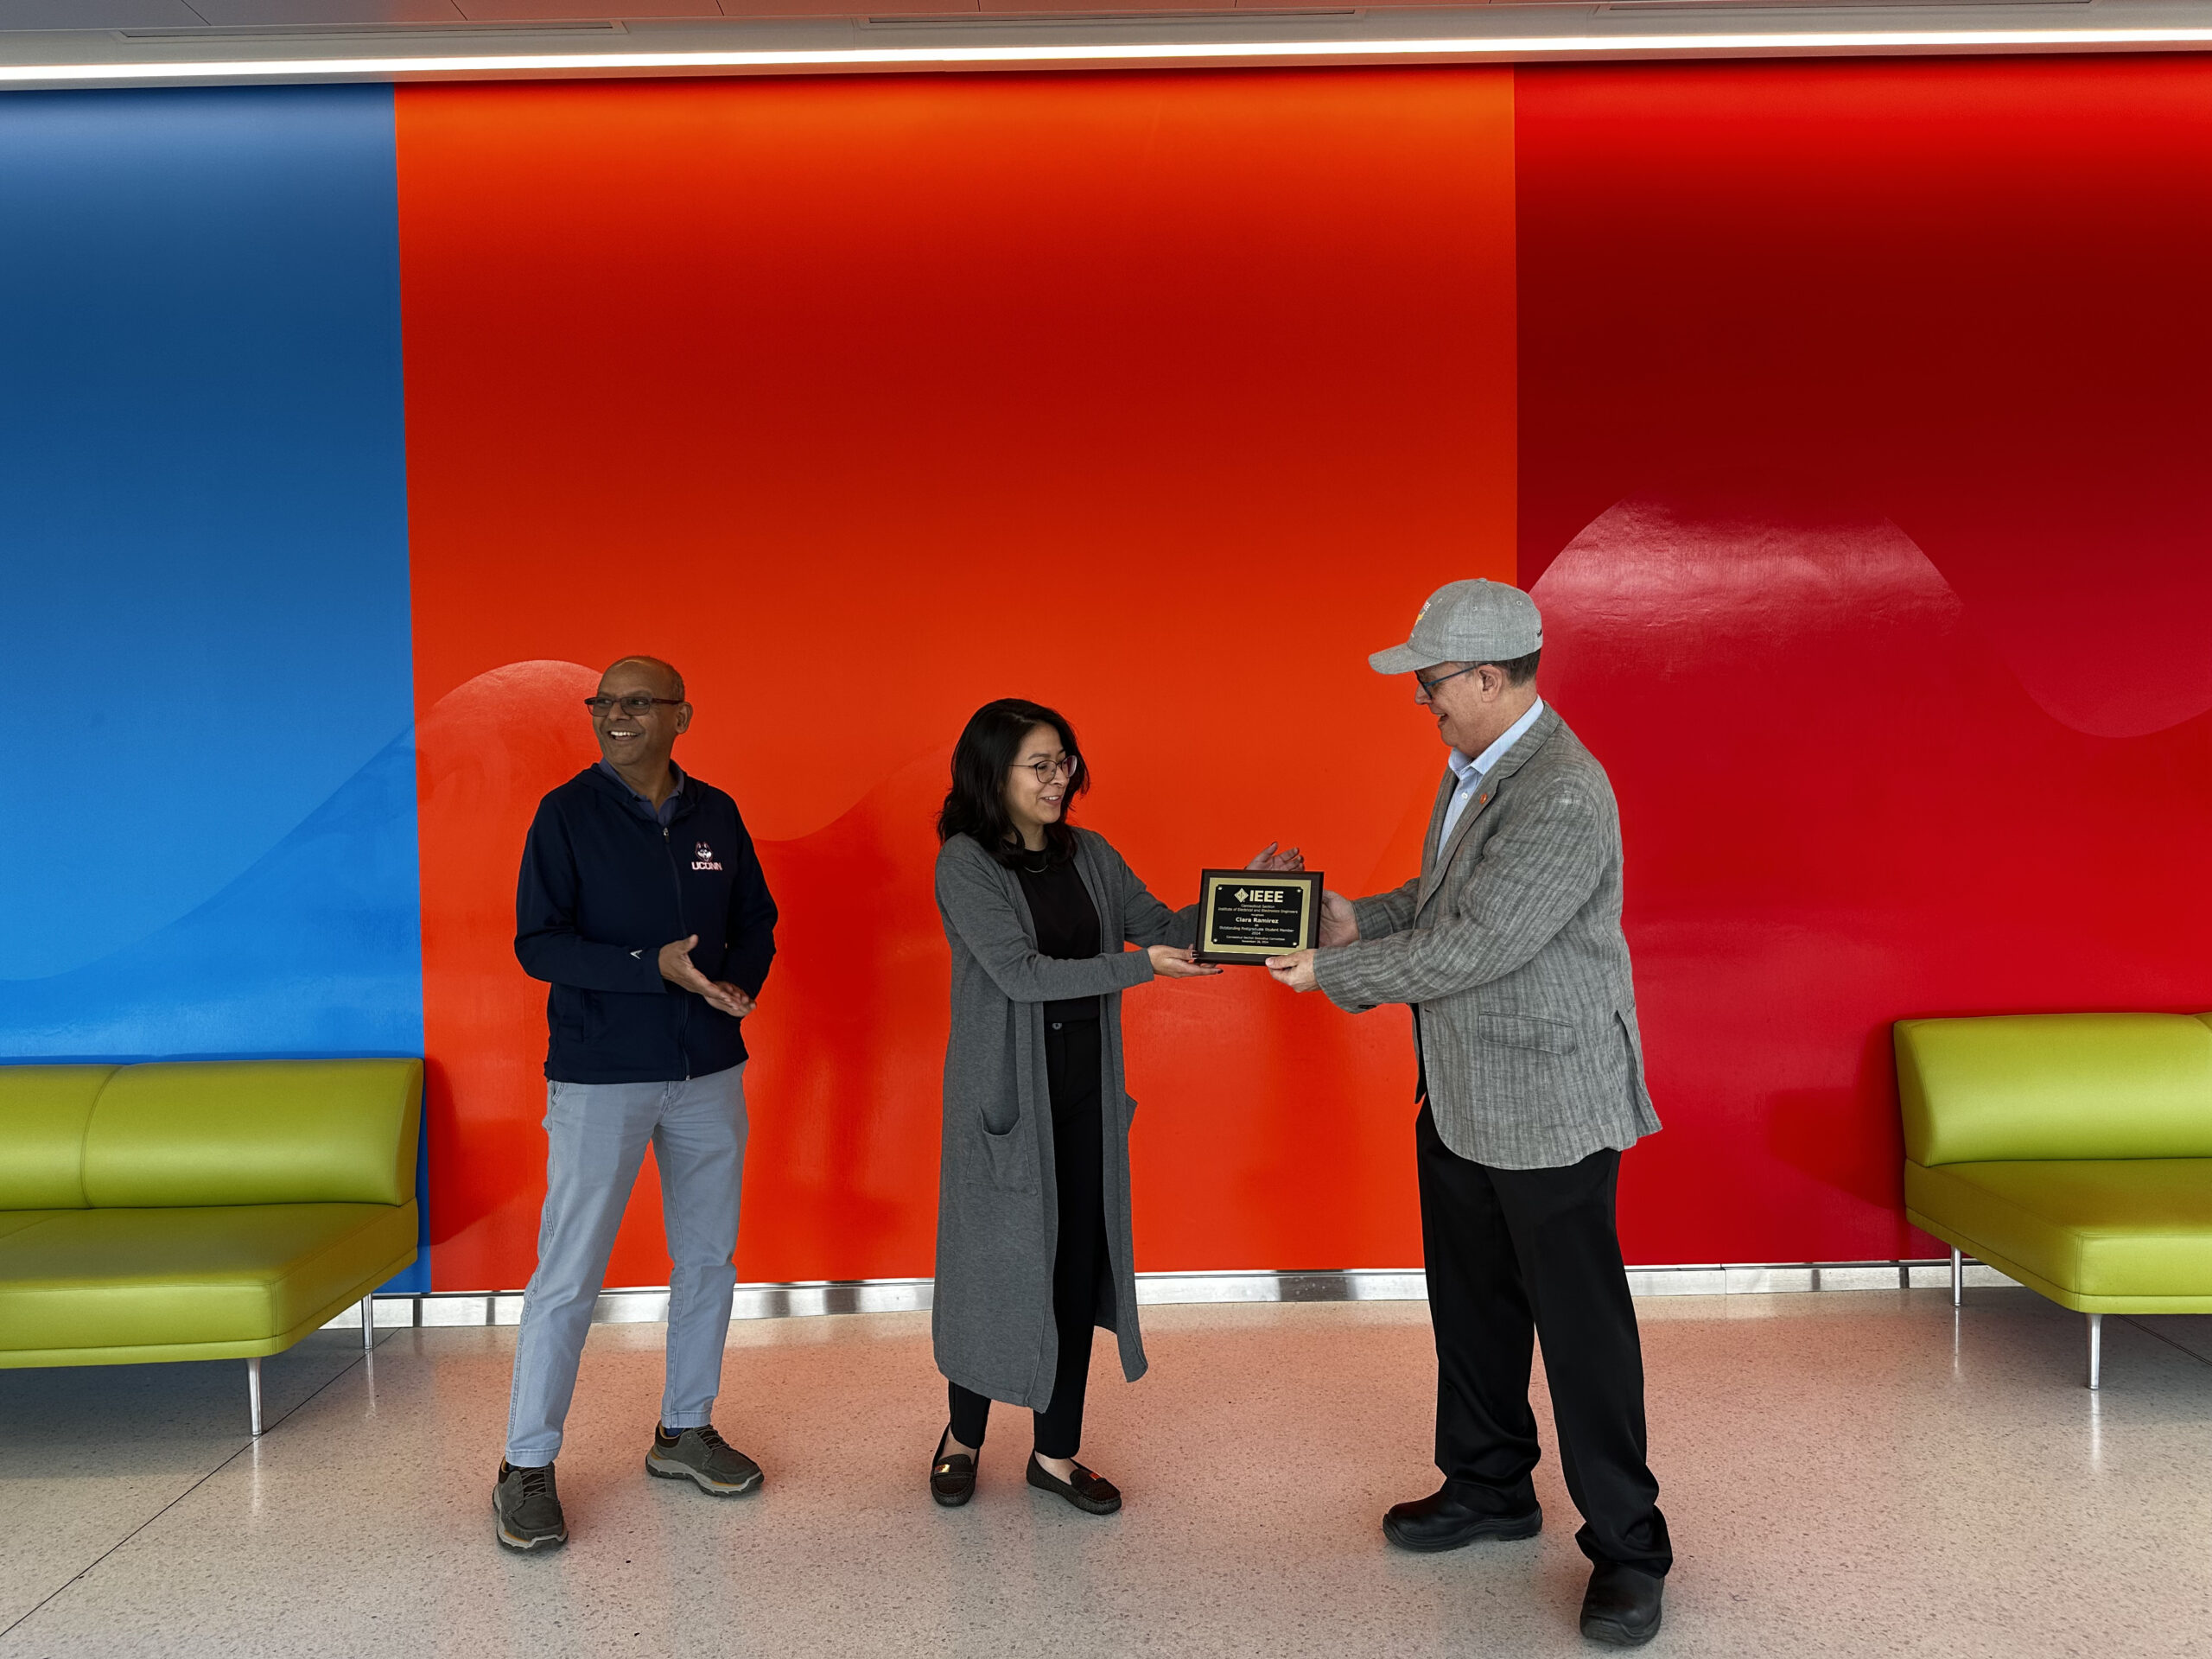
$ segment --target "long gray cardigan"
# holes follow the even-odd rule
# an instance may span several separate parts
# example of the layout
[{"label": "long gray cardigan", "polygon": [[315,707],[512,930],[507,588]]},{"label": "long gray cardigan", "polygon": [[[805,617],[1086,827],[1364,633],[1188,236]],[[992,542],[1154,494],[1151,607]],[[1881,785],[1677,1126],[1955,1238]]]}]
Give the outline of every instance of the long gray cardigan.
[{"label": "long gray cardigan", "polygon": [[949,1380],[990,1398],[1038,1410],[1048,1407],[1058,1357],[1051,1293],[1058,1227],[1054,1152],[1046,1060],[1044,1002],[1095,995],[1102,997],[1103,1186],[1111,1300],[1102,1300],[1096,1322],[1116,1332],[1125,1377],[1135,1382],[1147,1369],[1139,1332],[1133,1264],[1128,1143],[1133,1106],[1124,1087],[1120,993],[1154,977],[1147,953],[1122,947],[1194,943],[1198,906],[1176,912],[1153,897],[1103,836],[1078,830],[1076,864],[1101,920],[1102,955],[1089,960],[1057,960],[1039,955],[1034,922],[1017,877],[964,835],[946,841],[936,866],[936,895],[951,954],[950,1028],[945,1064],[939,1213],[932,1325],[937,1364]]}]

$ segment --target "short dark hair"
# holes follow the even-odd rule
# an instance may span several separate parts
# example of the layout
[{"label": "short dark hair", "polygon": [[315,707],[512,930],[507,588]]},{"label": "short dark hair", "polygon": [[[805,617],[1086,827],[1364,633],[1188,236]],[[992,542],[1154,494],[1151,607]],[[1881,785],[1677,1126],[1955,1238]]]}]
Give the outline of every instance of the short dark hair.
[{"label": "short dark hair", "polygon": [[1517,686],[1527,683],[1536,676],[1542,653],[1541,645],[1537,650],[1518,658],[1492,664],[1502,671],[1510,685]]},{"label": "short dark hair", "polygon": [[[1020,862],[1024,849],[1005,807],[1005,784],[1027,734],[1039,725],[1054,727],[1068,755],[1080,758],[1079,744],[1072,726],[1055,710],[1027,699],[1001,698],[985,704],[970,717],[959,737],[952,757],[950,785],[937,823],[940,842],[964,833],[1003,865],[1012,867]],[[1058,820],[1045,827],[1051,863],[1061,865],[1074,856],[1077,839],[1068,822],[1074,796],[1089,790],[1092,771],[1087,762],[1076,769]]]}]

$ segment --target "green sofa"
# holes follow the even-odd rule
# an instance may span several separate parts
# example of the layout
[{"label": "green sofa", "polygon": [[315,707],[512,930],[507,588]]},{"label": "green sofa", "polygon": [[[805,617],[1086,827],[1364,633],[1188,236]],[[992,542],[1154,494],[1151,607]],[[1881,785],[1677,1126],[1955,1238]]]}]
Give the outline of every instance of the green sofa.
[{"label": "green sofa", "polygon": [[2088,1319],[2090,1389],[2099,1388],[2102,1314],[2212,1313],[2212,1015],[2109,1014],[1907,1020],[1894,1027],[1905,1150],[1904,1192],[1908,1219],[1952,1246],[1954,1304],[1960,1299],[1962,1255],[1973,1256]]},{"label": "green sofa", "polygon": [[416,1258],[418,1220],[414,1192],[423,1066],[416,1058],[0,1066],[0,1368],[231,1358],[247,1361],[251,1431],[261,1433],[260,1357],[285,1350],[359,1300],[365,1346],[373,1339],[370,1294]]}]

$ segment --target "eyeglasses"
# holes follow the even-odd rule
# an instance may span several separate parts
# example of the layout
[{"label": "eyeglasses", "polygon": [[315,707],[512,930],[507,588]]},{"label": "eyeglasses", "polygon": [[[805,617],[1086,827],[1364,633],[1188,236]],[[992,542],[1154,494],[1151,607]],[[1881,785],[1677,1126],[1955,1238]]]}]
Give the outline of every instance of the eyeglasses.
[{"label": "eyeglasses", "polygon": [[679,706],[683,700],[680,698],[664,698],[644,695],[632,695],[618,697],[602,694],[583,699],[584,705],[594,717],[605,717],[619,708],[623,714],[634,717],[645,715],[656,706]]},{"label": "eyeglasses", "polygon": [[1432,679],[1427,678],[1416,672],[1414,677],[1424,696],[1433,696],[1434,690],[1445,683],[1469,673],[1476,672],[1483,664],[1477,664]]},{"label": "eyeglasses", "polygon": [[1080,756],[1075,755],[1064,755],[1058,760],[1040,760],[1032,763],[1016,763],[1015,769],[1030,771],[1041,786],[1048,784],[1063,771],[1071,783],[1081,768]]}]

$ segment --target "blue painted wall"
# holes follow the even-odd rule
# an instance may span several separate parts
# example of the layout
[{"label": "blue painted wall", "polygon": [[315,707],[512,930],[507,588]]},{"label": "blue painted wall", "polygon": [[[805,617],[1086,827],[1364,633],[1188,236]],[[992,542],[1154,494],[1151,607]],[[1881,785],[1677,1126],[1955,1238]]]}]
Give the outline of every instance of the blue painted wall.
[{"label": "blue painted wall", "polygon": [[396,188],[391,92],[385,87],[9,95],[0,106],[0,599],[9,707],[0,731],[0,1059],[421,1053],[423,1050]]}]

